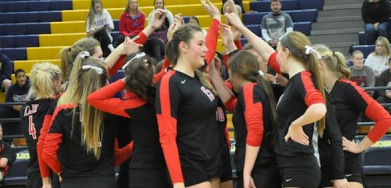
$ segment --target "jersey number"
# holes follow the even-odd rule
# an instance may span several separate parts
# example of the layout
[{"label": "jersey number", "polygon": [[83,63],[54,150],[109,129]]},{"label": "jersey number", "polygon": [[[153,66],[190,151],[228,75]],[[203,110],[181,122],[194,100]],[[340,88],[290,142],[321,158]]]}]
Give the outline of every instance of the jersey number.
[{"label": "jersey number", "polygon": [[37,138],[36,135],[36,131],[33,121],[33,117],[31,114],[29,117],[29,135],[31,135],[34,140]]}]

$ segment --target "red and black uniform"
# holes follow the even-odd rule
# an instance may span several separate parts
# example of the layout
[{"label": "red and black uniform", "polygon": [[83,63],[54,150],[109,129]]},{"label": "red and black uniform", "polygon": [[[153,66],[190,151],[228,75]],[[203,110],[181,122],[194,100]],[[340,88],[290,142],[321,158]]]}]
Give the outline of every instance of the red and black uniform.
[{"label": "red and black uniform", "polygon": [[314,132],[314,123],[309,124],[302,127],[304,132],[310,139],[310,144],[307,146],[300,144],[290,139],[286,143],[284,138],[292,122],[304,114],[309,106],[320,103],[325,104],[323,97],[320,92],[315,86],[315,78],[309,71],[302,71],[291,77],[284,91],[277,104],[278,122],[276,153],[277,155],[277,165],[283,177],[283,187],[317,187],[320,181],[320,170],[315,154],[313,142],[311,138],[317,132]]},{"label": "red and black uniform", "polygon": [[220,177],[220,182],[224,182],[232,180],[232,170],[231,163],[230,150],[231,146],[227,125],[227,117],[225,112],[225,108],[223,103],[219,98],[218,100],[218,106],[216,112],[216,119],[219,129],[220,136],[221,140],[221,145],[222,167],[222,173]]},{"label": "red and black uniform", "polygon": [[[364,112],[368,118],[375,122],[373,129],[367,135],[372,142],[378,141],[387,131],[391,125],[391,118],[388,112],[377,102],[371,97],[361,88],[354,83],[348,80],[340,79],[335,84],[331,92],[330,93],[333,99],[336,112],[337,120],[343,136],[350,140],[354,140],[358,127],[357,123],[361,112]],[[345,174],[348,181],[363,183],[363,178],[361,154],[354,154],[349,152],[345,152]]]},{"label": "red and black uniform", "polygon": [[54,112],[50,128],[45,140],[42,157],[45,161],[55,173],[61,173],[63,179],[61,183],[61,188],[74,187],[92,187],[105,188],[116,187],[114,176],[114,144],[117,127],[115,122],[121,121],[120,117],[106,114],[103,123],[101,142],[97,143],[90,143],[92,146],[101,147],[100,157],[97,159],[92,152],[87,151],[81,140],[81,133],[80,110],[78,106],[74,104],[67,104],[63,105],[59,105]]},{"label": "red and black uniform", "polygon": [[96,108],[113,114],[129,118],[131,118],[131,129],[133,140],[133,151],[129,174],[129,187],[170,187],[167,171],[162,149],[160,145],[158,128],[155,109],[153,104],[138,97],[134,94],[130,92],[126,92],[122,99],[116,98],[110,98],[116,94],[116,93],[125,89],[125,84],[121,79],[111,84],[102,88],[91,94],[88,98],[89,103]]},{"label": "red and black uniform", "polygon": [[335,110],[333,106],[333,102],[331,96],[325,91],[327,105],[326,122],[324,131],[323,136],[319,137],[318,136],[319,155],[321,167],[321,182],[319,187],[333,187],[333,180],[341,179],[345,179],[345,172],[344,174],[345,166],[345,161],[344,154],[342,146],[342,136],[340,128],[337,119]]},{"label": "red and black uniform", "polygon": [[172,183],[184,182],[186,187],[207,181],[214,177],[220,177],[221,173],[221,141],[220,137],[215,135],[220,135],[219,128],[216,122],[217,99],[210,90],[203,86],[197,76],[191,77],[178,71],[170,70],[163,78],[157,90],[156,97],[156,110],[159,127],[160,142],[162,147],[168,168],[171,177]]},{"label": "red and black uniform", "polygon": [[0,173],[2,174],[3,180],[0,181],[0,182],[4,182],[4,176],[5,178],[10,165],[12,165],[16,159],[16,155],[13,151],[11,147],[8,143],[1,140],[0,141],[0,159],[3,158],[4,158],[8,159],[8,163],[4,167],[0,167]]},{"label": "red and black uniform", "polygon": [[238,187],[243,187],[243,174],[246,149],[246,145],[260,148],[251,174],[255,184],[257,187],[280,188],[281,186],[281,179],[278,172],[275,153],[272,144],[272,135],[273,127],[272,116],[270,103],[266,93],[262,87],[256,83],[251,83],[243,86],[243,88],[238,93],[236,106],[233,115],[233,122],[235,129],[236,148],[235,155],[235,162],[238,178]]},{"label": "red and black uniform", "polygon": [[[40,172],[38,156],[37,151],[37,144],[41,129],[42,128],[46,113],[54,102],[54,100],[49,98],[41,99],[27,102],[25,105],[23,105],[20,111],[21,123],[22,131],[25,136],[29,152],[30,158],[27,167],[28,178],[27,181],[27,187],[42,187],[42,181]],[[48,171],[48,177],[50,174]]]}]

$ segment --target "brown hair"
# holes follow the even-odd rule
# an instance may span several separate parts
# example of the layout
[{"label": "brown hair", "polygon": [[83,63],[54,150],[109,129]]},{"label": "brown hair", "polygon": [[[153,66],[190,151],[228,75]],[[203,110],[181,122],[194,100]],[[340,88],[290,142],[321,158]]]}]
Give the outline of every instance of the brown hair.
[{"label": "brown hair", "polygon": [[[294,31],[284,36],[281,40],[280,43],[283,49],[289,49],[291,57],[300,62],[304,65],[305,69],[310,72],[314,76],[316,81],[314,84],[316,88],[320,91],[325,100],[325,92],[323,88],[323,83],[321,79],[320,72],[318,57],[315,53],[306,53],[306,46],[311,46],[311,43],[307,36],[300,32]],[[319,135],[322,136],[325,128],[325,116],[317,122]]]},{"label": "brown hair", "polygon": [[89,52],[91,55],[95,53],[95,47],[99,46],[100,48],[100,44],[99,41],[93,38],[82,38],[77,41],[70,47],[61,49],[59,55],[60,53],[61,59],[61,70],[63,74],[62,75],[62,81],[67,81],[69,78],[70,73],[72,69],[73,63],[80,52],[85,51]]}]

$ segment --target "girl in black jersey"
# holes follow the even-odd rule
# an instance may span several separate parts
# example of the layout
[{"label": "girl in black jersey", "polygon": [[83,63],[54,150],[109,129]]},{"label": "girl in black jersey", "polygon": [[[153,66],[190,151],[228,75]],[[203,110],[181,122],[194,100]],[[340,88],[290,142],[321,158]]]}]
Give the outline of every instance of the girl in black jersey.
[{"label": "girl in black jersey", "polygon": [[[37,143],[46,113],[53,102],[54,97],[60,92],[61,86],[61,72],[59,67],[50,63],[40,63],[34,65],[30,74],[31,85],[28,96],[31,100],[22,106],[20,113],[21,117],[21,124],[23,132],[25,136],[30,156],[27,172],[28,172],[27,187],[30,188],[43,187],[43,180],[45,185],[50,184],[50,181],[48,177],[44,176],[45,177],[42,181],[38,162],[37,149]],[[41,172],[44,174],[47,172]]]},{"label": "girl in black jersey", "polygon": [[[343,145],[345,152],[345,164],[344,172],[351,188],[363,188],[363,173],[362,168],[361,153],[377,141],[384,135],[391,125],[391,118],[388,112],[377,102],[362,89],[353,82],[349,80],[351,74],[345,62],[344,57],[341,53],[332,51],[324,45],[315,45],[314,47],[321,55],[322,76],[325,89],[329,92],[332,97],[334,106],[336,111],[337,120],[341,130],[343,138]],[[357,130],[357,121],[363,111],[369,119],[375,122],[375,125],[364,139],[357,144],[354,141]],[[322,187],[331,186],[330,181],[333,175],[328,168],[322,169]]]},{"label": "girl in black jersey", "polygon": [[[281,188],[281,180],[277,169],[276,158],[272,143],[272,132],[276,130],[277,117],[275,107],[274,96],[270,87],[259,73],[259,64],[257,58],[250,52],[242,50],[229,59],[229,65],[230,81],[234,90],[237,94],[237,98],[231,98],[228,102],[225,92],[229,90],[221,88],[222,82],[212,78],[213,82],[216,86],[220,95],[226,104],[230,103],[235,106],[233,117],[233,121],[235,129],[235,135],[236,141],[235,162],[238,178],[237,188],[263,187],[274,188]],[[213,71],[209,71],[212,77],[216,76]]]},{"label": "girl in black jersey", "polygon": [[175,66],[174,70],[170,70],[162,79],[156,93],[156,110],[159,129],[160,141],[171,178],[174,187],[220,187],[219,177],[221,173],[221,160],[220,145],[219,128],[216,122],[216,114],[217,104],[216,93],[211,84],[197,69],[203,66],[205,57],[207,50],[204,37],[201,28],[191,25],[184,25],[175,32],[171,40],[167,45],[167,55],[171,61]]},{"label": "girl in black jersey", "polygon": [[[130,128],[132,133],[133,143],[133,148],[132,159],[129,168],[129,188],[143,187],[156,188],[168,188],[170,186],[162,149],[159,142],[159,135],[154,103],[155,101],[155,88],[153,85],[153,68],[151,62],[151,58],[143,53],[135,53],[128,56],[126,60],[126,73],[125,78],[100,89],[88,96],[88,100],[90,104],[100,110],[124,117],[131,118],[132,123]],[[121,99],[117,98],[111,98],[117,93],[124,89],[128,90]]]},{"label": "girl in black jersey", "polygon": [[118,117],[107,115],[103,112],[90,106],[87,100],[87,95],[107,84],[108,72],[102,59],[93,58],[89,56],[88,52],[82,52],[76,59],[71,72],[70,79],[70,83],[76,83],[78,84],[70,84],[64,94],[59,98],[57,106],[52,118],[52,122],[43,147],[43,158],[53,171],[62,177],[61,188],[73,187],[90,187],[107,188],[116,187],[114,176],[114,142],[116,131],[116,126],[112,122],[121,121]]}]

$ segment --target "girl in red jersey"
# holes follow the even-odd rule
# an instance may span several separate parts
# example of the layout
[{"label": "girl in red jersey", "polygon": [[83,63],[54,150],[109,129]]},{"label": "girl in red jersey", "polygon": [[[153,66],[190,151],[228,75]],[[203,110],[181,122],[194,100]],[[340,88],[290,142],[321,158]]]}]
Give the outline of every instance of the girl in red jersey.
[{"label": "girl in red jersey", "polygon": [[[151,63],[151,59],[142,52],[131,54],[126,60],[126,68],[125,78],[100,89],[88,96],[88,100],[91,105],[103,111],[132,119],[131,129],[134,147],[131,162],[129,168],[129,188],[139,187],[160,188],[168,188],[170,186],[162,149],[159,142],[159,135],[157,122],[154,104],[155,100],[155,88],[153,85],[153,68]],[[126,88],[128,90],[121,99],[117,98],[112,98],[116,93],[121,91]]]},{"label": "girl in red jersey", "polygon": [[[312,137],[317,134],[322,135],[325,127],[325,121],[324,117],[327,112],[324,97],[324,92],[321,88],[322,82],[320,78],[318,62],[316,54],[308,48],[311,44],[308,38],[300,32],[291,32],[283,37],[277,47],[277,53],[273,54],[273,50],[268,50],[277,61],[271,61],[269,57],[269,65],[279,73],[282,72],[289,74],[290,80],[278,102],[277,106],[278,120],[276,152],[277,156],[277,164],[283,179],[283,187],[317,187],[320,181],[320,169],[317,160]],[[246,38],[252,43],[255,49],[262,44],[253,44],[260,40],[257,36],[253,34],[242,24],[237,16],[233,14],[228,14],[227,16],[230,23],[243,33]],[[316,122],[317,131],[314,131],[315,127]]]},{"label": "girl in red jersey", "polygon": [[[245,51],[241,51],[230,58],[229,63],[230,81],[235,92],[238,93],[237,98],[228,99],[229,94],[224,94],[230,89],[220,87],[223,83],[221,79],[216,81],[216,78],[212,78],[220,95],[225,103],[231,103],[235,108],[233,114],[233,121],[235,129],[236,145],[235,158],[235,162],[238,178],[237,188],[261,187],[276,188],[281,187],[281,182],[276,163],[276,158],[272,143],[272,133],[276,130],[277,114],[276,116],[274,97],[271,88],[259,73],[259,64],[257,59],[251,52]],[[218,76],[217,72],[209,71],[212,77]]]},{"label": "girl in red jersey", "polygon": [[[112,122],[122,121],[119,117],[107,115],[103,112],[94,108],[87,103],[87,95],[107,84],[108,72],[102,59],[93,58],[89,56],[88,52],[82,52],[75,61],[70,77],[70,84],[66,92],[59,98],[56,110],[53,115],[50,129],[45,139],[42,157],[54,172],[58,174],[62,177],[61,187],[98,187],[107,188],[116,186],[114,176],[114,141],[116,133],[116,126]],[[76,78],[79,82],[74,82]]]},{"label": "girl in red jersey", "polygon": [[[315,45],[314,48],[320,53],[322,57],[320,61],[322,68],[322,78],[324,81],[324,86],[331,95],[333,99],[338,123],[339,123],[343,138],[343,145],[345,152],[345,174],[351,188],[363,188],[363,176],[361,154],[364,151],[381,138],[391,126],[391,117],[387,111],[361,88],[349,80],[350,72],[341,53],[331,51],[330,49],[322,45]],[[356,133],[358,128],[357,123],[362,112],[370,119],[375,122],[375,125],[364,139],[357,144],[354,141]],[[327,178],[324,182],[329,182]]]},{"label": "girl in red jersey", "polygon": [[21,124],[24,135],[25,134],[27,145],[29,150],[30,158],[27,171],[28,172],[27,187],[30,188],[43,187],[38,161],[37,150],[37,143],[46,113],[52,104],[55,96],[61,91],[61,72],[59,67],[50,63],[40,63],[34,65],[30,74],[31,85],[29,92],[29,98],[33,99],[21,107]]},{"label": "girl in red jersey", "polygon": [[159,127],[160,140],[172,182],[175,187],[220,187],[219,179],[221,168],[220,139],[219,134],[219,127],[217,126],[215,113],[217,108],[217,101],[215,92],[210,83],[197,69],[205,65],[204,61],[207,51],[205,44],[205,38],[200,28],[192,25],[184,25],[175,32],[170,42],[168,42],[166,54],[175,66],[174,70],[170,70],[163,78],[157,89],[156,102],[156,110]]}]

